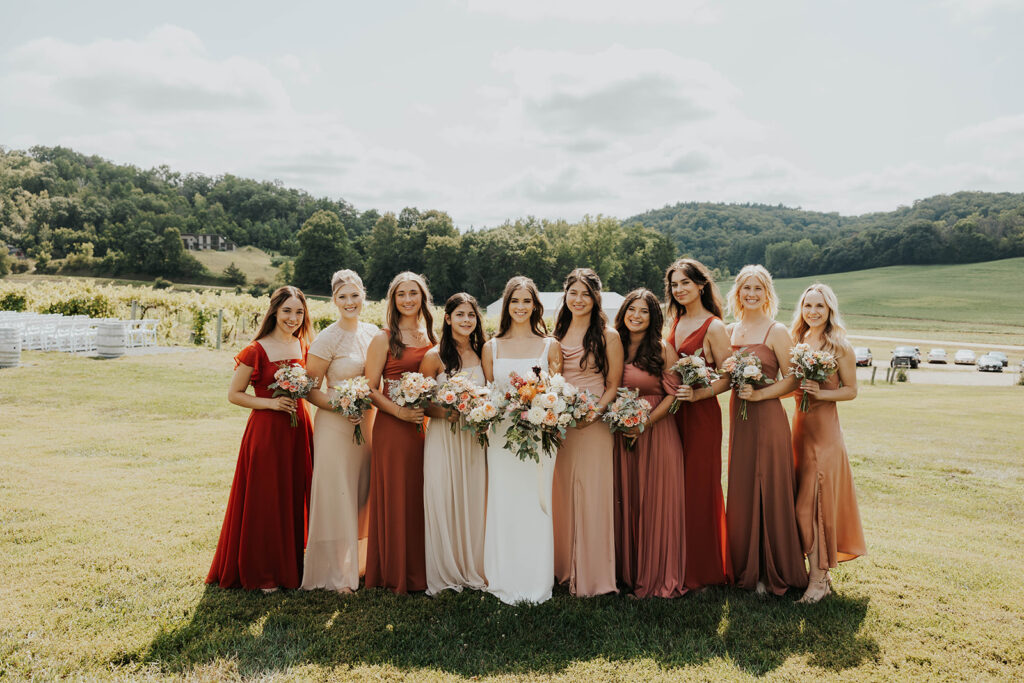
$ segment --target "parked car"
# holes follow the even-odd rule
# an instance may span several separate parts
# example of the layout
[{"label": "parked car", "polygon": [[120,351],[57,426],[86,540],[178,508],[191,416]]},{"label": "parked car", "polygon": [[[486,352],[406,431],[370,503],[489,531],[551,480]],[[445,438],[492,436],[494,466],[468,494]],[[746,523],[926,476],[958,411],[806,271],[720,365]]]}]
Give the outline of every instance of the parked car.
[{"label": "parked car", "polygon": [[855,351],[856,366],[871,366],[873,363],[873,356],[869,347],[857,347],[853,350]]},{"label": "parked car", "polygon": [[985,355],[990,355],[999,358],[1003,367],[1008,367],[1008,358],[1006,354],[1002,352],[998,351],[990,351]]},{"label": "parked car", "polygon": [[976,355],[974,351],[967,349],[961,349],[956,352],[954,356],[954,363],[958,365],[971,365],[976,363]]},{"label": "parked car", "polygon": [[899,346],[894,349],[892,353],[892,357],[890,361],[890,366],[895,367],[898,365],[908,365],[912,368],[917,368],[920,362],[919,352],[915,347],[909,346]]},{"label": "parked car", "polygon": [[977,361],[977,367],[979,371],[1002,372],[1003,367],[1001,358],[991,353],[989,353],[980,357]]},{"label": "parked car", "polygon": [[932,348],[928,354],[928,363],[936,363],[947,364],[947,354],[945,350],[940,348]]}]

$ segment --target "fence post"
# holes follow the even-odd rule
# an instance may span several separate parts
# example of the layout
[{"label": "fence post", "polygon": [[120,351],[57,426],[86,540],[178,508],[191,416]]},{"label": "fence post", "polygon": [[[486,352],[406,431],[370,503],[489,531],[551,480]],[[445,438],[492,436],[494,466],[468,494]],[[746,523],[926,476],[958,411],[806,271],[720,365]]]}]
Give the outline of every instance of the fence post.
[{"label": "fence post", "polygon": [[870,382],[872,386],[875,385],[875,378],[877,371],[877,367],[872,365],[872,369],[871,378]]},{"label": "fence post", "polygon": [[134,300],[131,303],[131,320],[136,320],[137,318],[138,302]]},{"label": "fence post", "polygon": [[222,339],[223,311],[223,309],[218,309],[218,313],[216,329],[217,338],[216,339],[216,349],[221,349]]}]

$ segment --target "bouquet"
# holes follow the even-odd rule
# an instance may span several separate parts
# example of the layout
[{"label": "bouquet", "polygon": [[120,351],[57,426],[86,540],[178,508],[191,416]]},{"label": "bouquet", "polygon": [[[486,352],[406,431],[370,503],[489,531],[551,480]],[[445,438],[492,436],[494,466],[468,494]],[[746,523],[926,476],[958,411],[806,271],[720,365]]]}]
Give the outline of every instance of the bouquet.
[{"label": "bouquet", "polygon": [[[466,372],[461,371],[456,373],[443,384],[437,387],[433,398],[434,402],[450,410],[457,412],[460,418],[464,418],[472,409],[474,399],[487,395],[487,389],[474,383]],[[453,434],[458,431],[458,422],[450,422],[450,429]]]},{"label": "bouquet", "polygon": [[[341,384],[332,387],[336,394],[327,402],[338,413],[346,417],[353,417],[361,415],[372,406],[370,389],[366,378],[361,376],[344,380]],[[353,438],[355,445],[362,445],[365,441],[360,424],[355,424]]]},{"label": "bouquet", "polygon": [[[709,367],[702,356],[703,348],[695,354],[682,356],[670,369],[681,377],[681,384],[695,388],[701,388],[710,387],[712,383],[720,378],[713,368]],[[681,401],[675,398],[670,406],[669,412],[674,414],[678,411]]]},{"label": "bouquet", "polygon": [[469,410],[464,415],[466,425],[463,429],[472,429],[475,433],[479,444],[483,447],[489,446],[488,430],[503,417],[503,412],[500,406],[500,402],[488,396],[479,396],[472,399]]},{"label": "bouquet", "polygon": [[510,372],[510,389],[504,393],[505,404],[504,411],[511,423],[505,434],[506,439],[505,448],[515,453],[522,460],[531,459],[540,463],[539,448],[550,455],[561,445],[567,427],[575,423],[568,399],[575,399],[578,393],[574,387],[566,382],[560,374],[550,375],[535,366],[532,371],[523,376]]},{"label": "bouquet", "polygon": [[[735,388],[748,384],[754,385],[758,384],[765,385],[775,382],[764,375],[760,359],[752,353],[744,353],[744,349],[740,349],[731,356],[725,359],[720,372],[730,375],[730,385]],[[740,416],[743,420],[747,420],[747,399],[741,399]]]},{"label": "bouquet", "polygon": [[[790,360],[793,366],[791,373],[801,379],[807,379],[818,382],[823,382],[836,372],[838,367],[835,357],[827,351],[814,351],[807,343],[799,343],[794,346],[790,355]],[[809,411],[809,397],[806,392],[802,392],[802,396],[799,406],[800,411],[805,412]]]},{"label": "bouquet", "polygon": [[[402,407],[425,408],[430,401],[436,384],[436,380],[416,372],[404,372],[398,380],[390,380],[389,397],[395,404]],[[423,432],[423,426],[421,422],[417,426],[419,432]]]},{"label": "bouquet", "polygon": [[574,427],[581,421],[593,422],[598,416],[598,397],[586,390],[580,391],[576,390],[572,385],[566,385],[568,392],[566,399],[571,420],[566,425],[570,427]]},{"label": "bouquet", "polygon": [[[275,381],[267,387],[273,391],[272,397],[285,396],[295,399],[305,398],[316,385],[315,380],[307,375],[304,368],[299,364],[287,362],[280,362],[274,376]],[[292,427],[298,427],[297,414],[293,411],[290,415],[290,423]]]},{"label": "bouquet", "polygon": [[[631,390],[625,387],[619,387],[616,398],[607,408],[602,419],[609,424],[612,433],[628,431],[639,426],[639,433],[643,432],[645,423],[650,416],[651,407],[647,400],[639,398],[639,389]],[[627,448],[631,450],[635,447],[637,436],[628,436],[625,440]]]}]

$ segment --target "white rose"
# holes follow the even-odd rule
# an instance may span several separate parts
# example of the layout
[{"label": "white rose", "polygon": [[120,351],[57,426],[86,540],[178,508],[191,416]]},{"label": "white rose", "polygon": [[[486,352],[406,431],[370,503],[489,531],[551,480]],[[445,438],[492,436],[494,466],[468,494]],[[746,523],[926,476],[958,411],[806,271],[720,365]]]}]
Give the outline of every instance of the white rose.
[{"label": "white rose", "polygon": [[701,368],[705,366],[705,362],[703,358],[698,356],[693,359],[693,365],[697,367]]},{"label": "white rose", "polygon": [[561,413],[558,417],[557,421],[560,426],[564,426],[568,425],[572,418],[570,414],[566,413]]},{"label": "white rose", "polygon": [[757,367],[753,365],[749,365],[744,368],[743,373],[744,378],[751,378],[759,376],[761,374],[761,370]]},{"label": "white rose", "polygon": [[527,421],[535,425],[540,425],[543,421],[545,413],[545,410],[539,407],[531,407],[527,413]]},{"label": "white rose", "polygon": [[562,395],[567,398],[572,398],[576,396],[577,392],[576,388],[573,385],[566,383],[562,389]]}]

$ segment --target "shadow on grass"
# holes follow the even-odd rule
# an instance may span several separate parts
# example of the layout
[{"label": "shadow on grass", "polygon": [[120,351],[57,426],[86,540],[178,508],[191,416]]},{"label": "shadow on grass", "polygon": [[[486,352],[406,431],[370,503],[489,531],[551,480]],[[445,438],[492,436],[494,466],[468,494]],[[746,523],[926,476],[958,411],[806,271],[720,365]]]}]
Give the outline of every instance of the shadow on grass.
[{"label": "shadow on grass", "polygon": [[818,606],[795,605],[792,597],[762,599],[738,590],[716,588],[676,600],[632,600],[611,596],[588,599],[573,599],[564,588],[557,589],[553,599],[540,606],[509,607],[479,592],[444,593],[432,600],[423,596],[396,596],[380,589],[362,590],[348,597],[322,591],[288,591],[272,594],[207,587],[188,624],[176,629],[160,632],[145,650],[124,653],[113,664],[151,663],[165,671],[181,673],[221,660],[234,659],[243,678],[308,664],[332,668],[344,664],[390,665],[402,669],[431,669],[458,675],[557,673],[576,662],[599,658],[613,662],[649,658],[665,669],[697,665],[712,659],[726,658],[748,673],[761,675],[777,668],[792,654],[808,654],[810,665],[835,673],[877,656],[879,647],[871,637],[857,634],[868,607],[868,599],[834,596]]}]

